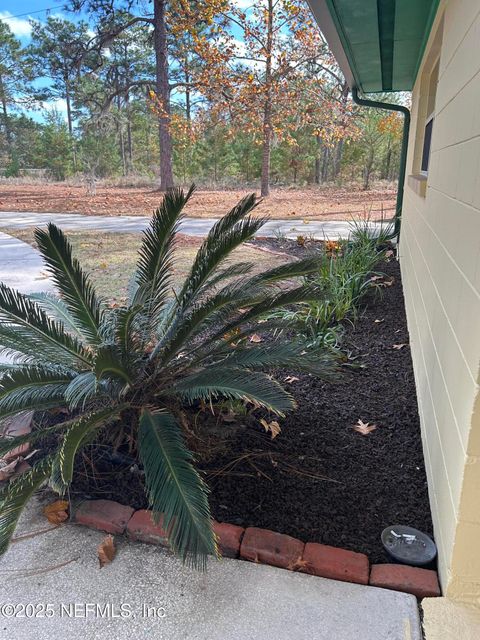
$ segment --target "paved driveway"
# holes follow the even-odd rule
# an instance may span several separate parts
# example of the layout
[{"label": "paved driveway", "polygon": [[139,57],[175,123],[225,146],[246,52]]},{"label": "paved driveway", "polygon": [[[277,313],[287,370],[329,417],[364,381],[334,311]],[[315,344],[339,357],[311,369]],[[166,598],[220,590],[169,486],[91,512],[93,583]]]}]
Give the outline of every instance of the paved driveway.
[{"label": "paved driveway", "polygon": [[[77,214],[0,212],[0,228],[22,228],[36,226],[43,226],[51,221],[65,230],[96,230],[118,232],[133,232],[142,231],[148,224],[150,218],[142,216],[88,216]],[[258,234],[264,236],[274,236],[278,234],[282,234],[290,238],[295,238],[299,235],[321,239],[326,237],[333,240],[348,237],[351,230],[350,222],[340,221],[314,221],[310,222],[277,220],[269,220]],[[190,235],[205,236],[217,219],[195,218],[186,218],[181,225],[181,231]],[[373,230],[381,227],[381,223],[372,223],[369,224]]]}]

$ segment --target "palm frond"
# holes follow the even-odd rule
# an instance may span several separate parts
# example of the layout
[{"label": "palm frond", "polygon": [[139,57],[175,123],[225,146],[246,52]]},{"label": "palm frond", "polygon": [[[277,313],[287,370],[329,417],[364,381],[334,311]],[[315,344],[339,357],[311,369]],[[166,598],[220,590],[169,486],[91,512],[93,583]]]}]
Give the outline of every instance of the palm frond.
[{"label": "palm frond", "polygon": [[51,458],[47,457],[37,463],[29,470],[10,482],[4,494],[0,503],[0,554],[4,554],[7,549],[11,538],[13,534],[19,518],[26,504],[33,494],[49,476],[51,467]]},{"label": "palm frond", "polygon": [[286,263],[264,271],[252,278],[250,282],[252,285],[258,283],[270,283],[282,281],[293,278],[317,273],[320,265],[320,259],[317,257],[309,257],[307,258]]},{"label": "palm frond", "polygon": [[279,383],[265,374],[260,372],[230,367],[212,366],[205,368],[198,372],[185,377],[176,383],[175,387],[170,390],[172,394],[176,394],[190,402],[199,399],[208,400],[220,397],[231,399],[245,400],[261,406],[281,416],[296,407],[293,397],[283,389]]},{"label": "palm frond", "polygon": [[[73,420],[64,435],[52,472],[51,482],[60,493],[63,493],[65,488],[69,485],[72,479],[75,457],[79,450],[94,438],[96,430],[103,425],[109,420],[119,414],[122,408],[121,406],[117,406],[97,411],[81,417],[77,420]],[[58,468],[59,473],[55,470]]]},{"label": "palm frond", "polygon": [[109,344],[102,347],[97,350],[94,368],[97,379],[108,378],[121,381],[130,385],[133,384],[127,368],[124,362],[121,354],[116,345]]},{"label": "palm frond", "polygon": [[0,332],[3,338],[0,337],[0,344],[8,346],[7,342],[9,335],[12,341],[11,330],[15,331],[17,341],[21,339],[25,341],[25,349],[19,349],[20,353],[30,355],[33,347],[47,360],[54,363],[71,364],[76,361],[87,365],[91,365],[91,356],[77,338],[68,334],[61,323],[52,319],[30,298],[0,283]]},{"label": "palm frond", "polygon": [[322,348],[311,348],[306,350],[305,343],[290,342],[284,343],[265,345],[256,344],[255,346],[234,348],[221,362],[221,366],[225,367],[246,368],[268,370],[273,368],[288,367],[295,370],[313,374],[324,379],[330,379],[335,371],[336,367],[336,356],[332,351]]},{"label": "palm frond", "polygon": [[134,305],[120,310],[117,315],[115,334],[115,341],[118,345],[123,355],[124,359],[128,359],[136,352],[143,354],[142,346],[144,341],[141,336],[142,333],[139,326],[139,317],[142,312],[142,305]]},{"label": "palm frond", "polygon": [[206,281],[202,288],[204,291],[211,292],[214,287],[226,280],[236,277],[249,274],[255,267],[254,263],[250,262],[236,262],[215,273],[209,278]]},{"label": "palm frond", "polygon": [[172,549],[182,556],[183,560],[199,568],[205,569],[208,554],[218,554],[215,538],[213,531],[207,496],[208,489],[191,463],[192,455],[185,446],[180,430],[173,416],[167,412],[152,413],[147,410],[142,410],[138,438],[139,454],[145,470],[145,481],[151,507],[156,514],[163,514],[163,526],[168,532],[169,541]]},{"label": "palm frond", "polygon": [[228,317],[243,305],[250,306],[255,301],[252,297],[255,292],[246,290],[240,285],[234,284],[225,287],[212,296],[191,308],[178,322],[172,324],[170,332],[161,339],[151,355],[152,361],[162,351],[162,363],[166,362],[182,348],[187,340],[201,331],[205,325],[215,326],[218,319],[214,314],[222,309]]},{"label": "palm frond", "polygon": [[72,247],[61,230],[50,222],[46,231],[38,228],[35,231],[35,238],[48,269],[70,313],[75,320],[79,330],[91,344],[96,345],[102,343],[103,339],[100,330],[103,312],[101,303],[88,276],[82,270],[78,261],[72,255]]},{"label": "palm frond", "polygon": [[215,223],[208,234],[207,240],[213,243],[222,235],[230,230],[241,220],[258,206],[261,201],[257,199],[256,195],[252,193],[243,198],[226,214]]},{"label": "palm frond", "polygon": [[37,443],[50,434],[60,430],[66,427],[68,423],[60,423],[47,427],[43,427],[35,430],[29,433],[13,437],[4,436],[0,437],[0,458],[4,457],[9,452],[27,443],[32,444]]},{"label": "palm frond", "polygon": [[190,272],[178,297],[180,308],[184,309],[192,302],[195,296],[208,279],[233,250],[252,237],[264,225],[266,218],[253,218],[248,216],[219,235],[208,236],[198,251]]},{"label": "palm frond", "polygon": [[84,339],[74,319],[65,303],[59,298],[53,294],[46,292],[39,292],[28,296],[40,305],[39,306],[47,312],[47,314],[62,323],[65,329],[79,338]]},{"label": "palm frond", "polygon": [[53,370],[38,366],[29,366],[20,369],[16,369],[3,376],[0,381],[0,419],[13,415],[21,411],[32,409],[37,410],[65,404],[64,394],[75,373],[64,370]]},{"label": "palm frond", "polygon": [[86,403],[98,394],[99,386],[97,378],[94,372],[85,372],[80,374],[79,374],[72,379],[65,391],[64,396],[67,403],[70,409],[75,409],[79,407],[84,409]]},{"label": "palm frond", "polygon": [[192,185],[186,195],[181,188],[172,189],[166,193],[160,206],[153,215],[149,228],[144,232],[142,245],[139,251],[139,259],[137,269],[136,279],[138,286],[133,303],[135,305],[142,304],[147,306],[146,314],[154,323],[165,302],[165,295],[172,285],[172,274],[174,241],[182,216],[182,211],[196,188]]},{"label": "palm frond", "polygon": [[211,342],[217,340],[223,336],[228,335],[242,325],[246,325],[253,320],[262,316],[273,310],[301,302],[311,300],[318,300],[321,295],[321,290],[318,286],[307,284],[284,291],[280,291],[269,295],[264,295],[259,302],[255,302],[249,309],[236,315],[235,319],[221,325],[214,334],[209,337]]}]

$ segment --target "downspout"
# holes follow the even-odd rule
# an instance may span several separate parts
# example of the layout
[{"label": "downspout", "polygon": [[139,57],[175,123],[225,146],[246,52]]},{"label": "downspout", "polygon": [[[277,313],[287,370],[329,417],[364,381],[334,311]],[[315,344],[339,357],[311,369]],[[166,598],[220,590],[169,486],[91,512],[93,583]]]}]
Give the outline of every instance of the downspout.
[{"label": "downspout", "polygon": [[359,96],[357,87],[352,87],[352,98],[355,103],[361,106],[377,108],[392,111],[397,111],[403,113],[404,117],[404,121],[400,161],[397,195],[396,204],[394,234],[399,239],[403,201],[405,176],[410,123],[410,112],[407,107],[400,105],[370,100]]}]

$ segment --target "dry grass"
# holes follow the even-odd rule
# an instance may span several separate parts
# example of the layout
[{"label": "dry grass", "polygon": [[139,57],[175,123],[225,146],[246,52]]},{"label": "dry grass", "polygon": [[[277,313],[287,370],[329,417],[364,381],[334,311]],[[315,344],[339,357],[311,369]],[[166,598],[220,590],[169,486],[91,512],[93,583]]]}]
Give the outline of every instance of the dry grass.
[{"label": "dry grass", "polygon": [[[4,180],[0,184],[0,211],[49,212],[81,213],[88,215],[149,215],[159,204],[162,194],[154,188],[145,186],[123,187],[98,184],[95,195],[89,194],[86,184],[50,183],[17,183]],[[369,191],[363,191],[357,186],[344,187],[274,188],[270,197],[264,200],[256,210],[257,215],[266,215],[277,219],[300,220],[345,220],[370,212],[373,219],[393,215],[395,202],[395,189],[390,185],[383,185]],[[244,196],[254,190],[246,188],[231,190],[198,190],[186,208],[187,215],[194,217],[220,217]]]},{"label": "dry grass", "polygon": [[[72,244],[75,256],[79,259],[84,269],[90,274],[100,295],[113,303],[121,303],[125,300],[133,274],[142,237],[141,233],[111,233],[94,231],[84,232],[67,232],[68,238]],[[180,234],[178,239],[175,268],[175,284],[180,283],[187,275],[202,240],[199,238]],[[279,265],[292,258],[282,254],[273,254],[247,244],[233,253],[232,259],[240,261],[253,261],[256,272]],[[7,229],[3,231],[35,246],[33,228],[23,229]]]}]

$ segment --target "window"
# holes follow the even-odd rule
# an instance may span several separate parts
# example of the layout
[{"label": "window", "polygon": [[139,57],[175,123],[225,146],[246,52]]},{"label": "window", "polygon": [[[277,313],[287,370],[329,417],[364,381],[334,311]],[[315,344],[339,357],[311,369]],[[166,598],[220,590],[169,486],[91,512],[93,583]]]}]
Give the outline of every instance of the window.
[{"label": "window", "polygon": [[435,103],[438,80],[439,64],[438,59],[431,73],[428,84],[428,91],[426,115],[424,130],[422,155],[421,158],[421,165],[420,169],[422,174],[427,175],[430,157],[432,134],[435,117]]}]

